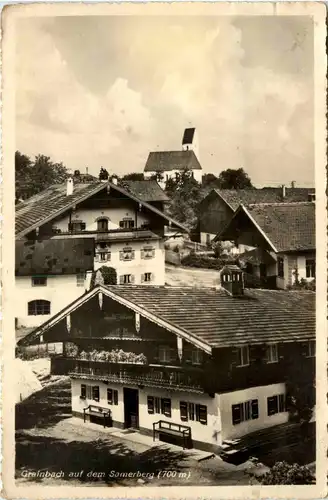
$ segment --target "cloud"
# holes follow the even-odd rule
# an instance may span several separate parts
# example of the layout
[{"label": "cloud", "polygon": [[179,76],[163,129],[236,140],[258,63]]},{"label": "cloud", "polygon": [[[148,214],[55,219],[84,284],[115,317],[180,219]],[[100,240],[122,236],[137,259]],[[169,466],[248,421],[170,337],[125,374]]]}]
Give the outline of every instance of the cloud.
[{"label": "cloud", "polygon": [[[46,153],[74,168],[88,167],[95,174],[101,164],[116,172],[141,171],[150,150],[159,149],[180,149],[183,127],[190,125],[197,126],[200,142],[200,159],[205,171],[218,173],[224,169],[244,167],[256,183],[300,181],[312,182],[313,172],[313,91],[311,51],[311,30],[295,24],[274,18],[265,22],[237,18],[193,17],[158,17],[132,18],[114,18],[76,18],[24,21],[19,31],[17,55],[17,147],[27,154]],[[294,33],[301,33],[301,47],[293,48]]]}]

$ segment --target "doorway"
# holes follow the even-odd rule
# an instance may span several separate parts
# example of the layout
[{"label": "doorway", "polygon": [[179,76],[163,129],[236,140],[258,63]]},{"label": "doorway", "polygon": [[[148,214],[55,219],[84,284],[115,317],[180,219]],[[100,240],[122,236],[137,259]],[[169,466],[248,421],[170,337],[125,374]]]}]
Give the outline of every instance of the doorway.
[{"label": "doorway", "polygon": [[124,404],[124,428],[133,428],[137,429],[139,426],[139,406],[138,389],[123,388]]}]

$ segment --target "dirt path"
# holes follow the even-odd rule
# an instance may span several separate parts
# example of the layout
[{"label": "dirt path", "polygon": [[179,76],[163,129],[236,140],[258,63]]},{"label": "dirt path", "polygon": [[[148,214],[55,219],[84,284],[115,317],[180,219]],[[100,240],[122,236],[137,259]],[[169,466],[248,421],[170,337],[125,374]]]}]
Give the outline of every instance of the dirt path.
[{"label": "dirt path", "polygon": [[173,266],[166,264],[165,269],[165,280],[167,285],[174,286],[180,286],[203,287],[214,287],[220,284],[219,272],[214,270],[203,269],[184,267]]}]

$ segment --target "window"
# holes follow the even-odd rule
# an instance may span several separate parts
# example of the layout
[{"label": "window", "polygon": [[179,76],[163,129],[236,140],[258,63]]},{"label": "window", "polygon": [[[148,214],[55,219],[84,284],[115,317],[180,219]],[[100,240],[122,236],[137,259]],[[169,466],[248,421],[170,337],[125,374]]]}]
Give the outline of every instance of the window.
[{"label": "window", "polygon": [[108,231],[108,219],[106,218],[101,218],[97,220],[97,230],[100,231],[105,232],[103,231]]},{"label": "window", "polygon": [[85,223],[81,221],[73,221],[68,224],[68,231],[74,232],[78,232],[83,231],[86,229],[86,223]]},{"label": "window", "polygon": [[122,229],[133,229],[135,225],[134,220],[131,218],[125,218],[119,222],[119,227]]},{"label": "window", "polygon": [[267,363],[274,363],[278,362],[278,346],[275,342],[274,344],[269,344],[267,347]]},{"label": "window", "polygon": [[50,314],[51,309],[50,305],[52,304],[48,301],[44,300],[36,300],[28,302],[28,315],[46,315]]},{"label": "window", "polygon": [[207,406],[188,402],[180,401],[180,417],[182,421],[188,421],[188,419],[191,421],[197,421],[203,424],[203,425],[207,425]]},{"label": "window", "polygon": [[41,276],[35,276],[31,278],[32,282],[32,286],[47,286],[47,277]]},{"label": "window", "polygon": [[108,404],[113,405],[118,405],[118,392],[117,390],[109,389],[108,387],[107,392],[107,400]]},{"label": "window", "polygon": [[76,283],[78,287],[83,287],[84,285],[85,278],[85,274],[84,273],[80,273],[76,275]]},{"label": "window", "polygon": [[86,399],[92,399],[92,386],[88,386],[87,384],[86,389]]},{"label": "window", "polygon": [[306,278],[315,278],[316,274],[316,263],[315,259],[306,259]]},{"label": "window", "polygon": [[257,419],[259,415],[258,406],[258,399],[254,400],[249,400],[245,402],[232,405],[232,420],[233,426],[249,420]]},{"label": "window", "polygon": [[241,367],[250,365],[249,364],[249,346],[245,345],[247,346],[243,346],[238,349],[238,364],[237,366]]},{"label": "window", "polygon": [[147,403],[148,413],[151,414],[163,414],[168,417],[171,417],[171,400],[167,398],[160,398],[151,396],[147,396]]},{"label": "window", "polygon": [[127,275],[121,275],[120,278],[120,284],[133,284],[134,282],[134,276],[130,274],[125,274]]},{"label": "window", "polygon": [[103,262],[106,261],[110,261],[111,259],[111,252],[99,252],[98,255],[98,260]]},{"label": "window", "polygon": [[160,346],[159,349],[159,361],[165,363],[169,363],[170,361],[174,361],[176,358],[175,354],[175,350],[172,348],[164,346]]},{"label": "window", "polygon": [[276,395],[267,398],[267,412],[268,416],[269,416],[286,411],[285,406],[285,394],[279,394],[281,395]]},{"label": "window", "polygon": [[127,261],[133,260],[135,257],[135,251],[130,247],[126,247],[121,251],[120,252],[120,260]]},{"label": "window", "polygon": [[315,357],[316,352],[315,351],[315,341],[309,341],[306,345],[306,357]]},{"label": "window", "polygon": [[278,257],[277,262],[277,269],[278,277],[283,278],[284,278],[284,258],[282,257]]},{"label": "window", "polygon": [[85,401],[86,397],[86,385],[84,384],[82,384],[81,387],[80,399],[84,399]]},{"label": "window", "polygon": [[100,393],[99,386],[93,386],[92,389],[92,399],[99,402],[100,398]]},{"label": "window", "polygon": [[150,246],[147,246],[142,249],[141,250],[141,259],[150,259],[154,257],[155,255],[155,250],[154,248]]},{"label": "window", "polygon": [[153,279],[153,274],[149,272],[145,273],[144,272],[141,276],[141,282],[151,282]]},{"label": "window", "polygon": [[198,365],[202,364],[203,359],[203,355],[202,351],[198,350],[192,350],[192,364]]}]

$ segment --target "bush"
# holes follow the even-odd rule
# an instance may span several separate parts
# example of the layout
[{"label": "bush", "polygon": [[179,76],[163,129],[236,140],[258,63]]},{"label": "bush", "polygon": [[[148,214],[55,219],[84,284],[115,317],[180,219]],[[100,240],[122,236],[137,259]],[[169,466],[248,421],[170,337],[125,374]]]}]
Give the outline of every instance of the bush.
[{"label": "bush", "polygon": [[206,269],[221,270],[225,265],[230,264],[236,264],[236,261],[233,259],[222,259],[224,258],[219,259],[211,258],[201,255],[196,254],[191,252],[190,254],[186,256],[181,259],[181,264],[188,267],[202,268]]},{"label": "bush", "polygon": [[277,462],[268,473],[258,479],[262,484],[267,485],[298,485],[313,484],[315,481],[314,477],[308,467],[297,464],[289,464],[286,462]]},{"label": "bush", "polygon": [[99,270],[103,278],[104,285],[116,285],[117,283],[117,274],[115,269],[111,267],[106,266],[102,266],[102,267],[92,273],[91,281],[90,286],[90,290],[94,288],[96,285],[96,275]]}]

